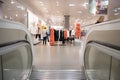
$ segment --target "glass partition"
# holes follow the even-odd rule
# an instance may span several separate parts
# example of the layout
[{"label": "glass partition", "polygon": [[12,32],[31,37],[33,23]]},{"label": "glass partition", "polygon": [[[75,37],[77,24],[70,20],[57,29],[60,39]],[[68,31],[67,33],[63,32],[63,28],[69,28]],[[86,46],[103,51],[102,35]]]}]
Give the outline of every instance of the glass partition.
[{"label": "glass partition", "polygon": [[113,58],[112,59],[112,65],[111,72],[111,76],[110,80],[120,80],[120,60]]},{"label": "glass partition", "polygon": [[102,51],[98,48],[92,46],[88,46],[86,50],[85,57],[85,67],[87,75],[87,77],[91,80],[109,80],[109,77],[110,73],[109,75],[110,71],[110,68],[111,56],[104,54],[106,53]]},{"label": "glass partition", "polygon": [[26,46],[19,47],[14,50],[11,51],[3,55],[2,56],[3,70],[3,79],[6,80],[25,80],[27,76],[26,73],[27,75],[29,70],[30,70],[32,63],[32,59],[31,50],[29,46],[30,45],[26,45]]},{"label": "glass partition", "polygon": [[95,42],[90,42],[92,43],[88,43],[86,48],[84,57],[84,61],[86,76],[89,80],[120,80],[120,75],[119,77],[120,73],[120,52],[119,48],[120,50],[119,46],[112,45],[103,43]]}]

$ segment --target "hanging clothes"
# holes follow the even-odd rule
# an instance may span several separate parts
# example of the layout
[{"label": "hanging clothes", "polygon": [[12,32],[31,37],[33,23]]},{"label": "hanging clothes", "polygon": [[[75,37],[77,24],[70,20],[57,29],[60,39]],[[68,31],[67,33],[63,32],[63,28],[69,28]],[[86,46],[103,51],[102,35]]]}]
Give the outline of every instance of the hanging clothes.
[{"label": "hanging clothes", "polygon": [[50,30],[50,45],[53,46],[54,44],[54,29],[52,27]]},{"label": "hanging clothes", "polygon": [[64,30],[64,38],[66,41],[67,37],[68,39],[67,30]]},{"label": "hanging clothes", "polygon": [[76,38],[80,38],[81,37],[81,33],[80,24],[78,22],[76,25],[76,30],[75,34]]}]

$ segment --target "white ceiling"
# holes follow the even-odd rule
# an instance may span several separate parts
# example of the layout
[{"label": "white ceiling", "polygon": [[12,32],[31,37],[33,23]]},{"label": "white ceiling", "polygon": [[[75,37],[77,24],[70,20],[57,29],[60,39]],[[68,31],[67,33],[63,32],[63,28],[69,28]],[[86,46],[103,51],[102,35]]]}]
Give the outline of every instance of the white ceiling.
[{"label": "white ceiling", "polygon": [[5,3],[2,4],[3,16],[3,18],[15,21],[20,21],[18,22],[24,23],[23,19],[24,20],[26,16],[26,9],[19,3],[15,1],[13,2],[15,3],[11,3],[11,0],[1,0]]},{"label": "white ceiling", "polygon": [[[2,0],[4,2],[4,6],[3,7],[4,9],[3,10],[7,14],[9,14],[9,15],[15,15],[18,14],[18,15],[25,15],[25,12],[26,10],[22,10],[15,7],[15,6],[18,6],[22,4],[24,6],[31,10],[32,12],[34,12],[35,14],[38,15],[40,18],[44,19],[46,21],[49,22],[49,19],[52,22],[53,25],[63,25],[64,24],[63,22],[64,22],[64,15],[70,15],[70,24],[72,26],[74,25],[74,22],[78,21],[77,22],[80,22],[81,23],[81,25],[87,25],[87,24],[95,23],[98,18],[98,16],[96,15],[97,16],[94,15],[89,13],[89,10],[88,10],[88,4],[86,4],[86,7],[84,6],[85,3],[88,3],[88,0],[17,0],[19,3],[16,2],[16,0],[12,0],[15,1],[16,3],[15,4],[10,4],[11,0]],[[69,4],[72,4],[73,5],[74,4],[74,6],[69,6]],[[7,11],[6,9],[8,9]],[[21,4],[18,4],[21,3]],[[9,7],[7,8],[7,7]],[[13,13],[14,12],[14,13]]]},{"label": "white ceiling", "polygon": [[[88,22],[86,21],[90,21],[93,17],[95,17],[94,15],[89,13],[88,6],[88,4],[86,4],[86,8],[85,6],[82,6],[89,1],[87,0],[17,0],[21,3],[28,7],[35,13],[46,20],[44,21],[48,21],[45,19],[50,19],[48,20],[52,19],[53,22],[53,19],[56,24],[57,24],[61,23],[59,24],[63,24],[64,19],[64,15],[70,15],[70,24],[73,25],[73,23],[77,20],[75,19],[80,20],[78,21],[82,23],[80,24],[84,24]],[[69,6],[69,4],[75,4],[75,6]]]}]

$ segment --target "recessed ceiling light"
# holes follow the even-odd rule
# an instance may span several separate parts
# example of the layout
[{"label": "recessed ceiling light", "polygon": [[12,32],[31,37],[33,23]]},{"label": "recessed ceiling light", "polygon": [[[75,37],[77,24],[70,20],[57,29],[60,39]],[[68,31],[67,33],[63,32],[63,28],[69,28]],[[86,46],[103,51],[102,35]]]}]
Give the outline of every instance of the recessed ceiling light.
[{"label": "recessed ceiling light", "polygon": [[8,18],[6,15],[5,18]]},{"label": "recessed ceiling light", "polygon": [[120,10],[120,6],[119,8],[116,9]]},{"label": "recessed ceiling light", "polygon": [[59,2],[58,1],[56,2],[57,6],[59,6]]},{"label": "recessed ceiling light", "polygon": [[21,7],[21,10],[25,10],[25,8],[23,7]]},{"label": "recessed ceiling light", "polygon": [[118,13],[113,14],[116,15],[116,16],[120,14]]},{"label": "recessed ceiling light", "polygon": [[87,9],[88,2],[87,4],[86,2],[81,6],[83,6]]},{"label": "recessed ceiling light", "polygon": [[16,14],[16,17],[18,17],[18,14]]},{"label": "recessed ceiling light", "polygon": [[41,5],[42,6],[44,6],[43,2]]},{"label": "recessed ceiling light", "polygon": [[69,4],[69,6],[73,7],[74,6],[76,5],[74,4]]},{"label": "recessed ceiling light", "polygon": [[82,13],[82,11],[77,11],[77,13]]},{"label": "recessed ceiling light", "polygon": [[24,10],[26,9],[22,6],[18,6],[16,7],[22,9],[20,10]]},{"label": "recessed ceiling light", "polygon": [[41,4],[44,2],[40,1]]},{"label": "recessed ceiling light", "polygon": [[11,4],[12,4],[16,3],[12,0],[11,0]]},{"label": "recessed ceiling light", "polygon": [[115,12],[117,12],[117,9],[112,10]]}]

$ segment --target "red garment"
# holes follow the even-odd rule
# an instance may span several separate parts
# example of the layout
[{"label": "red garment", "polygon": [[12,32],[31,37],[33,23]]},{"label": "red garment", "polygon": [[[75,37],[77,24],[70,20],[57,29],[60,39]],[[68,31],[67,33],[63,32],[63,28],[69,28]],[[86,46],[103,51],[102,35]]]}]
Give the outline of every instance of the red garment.
[{"label": "red garment", "polygon": [[76,38],[80,38],[81,37],[81,33],[80,24],[76,24],[76,30],[75,34]]},{"label": "red garment", "polygon": [[54,29],[52,27],[50,30],[50,45],[53,46],[54,44]]},{"label": "red garment", "polygon": [[68,30],[64,30],[64,39],[67,39],[68,38],[67,31]]}]

